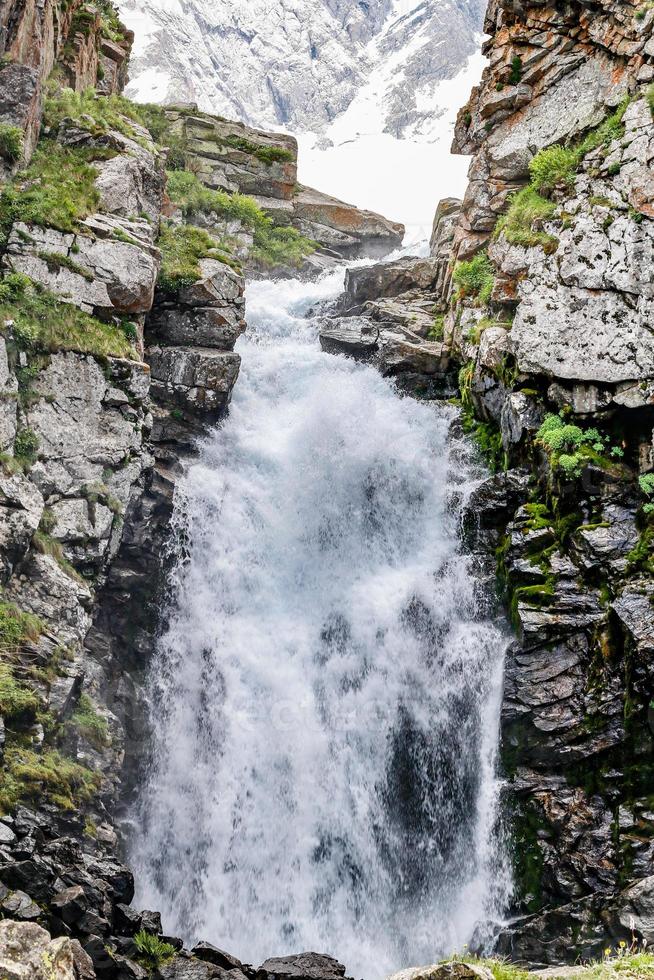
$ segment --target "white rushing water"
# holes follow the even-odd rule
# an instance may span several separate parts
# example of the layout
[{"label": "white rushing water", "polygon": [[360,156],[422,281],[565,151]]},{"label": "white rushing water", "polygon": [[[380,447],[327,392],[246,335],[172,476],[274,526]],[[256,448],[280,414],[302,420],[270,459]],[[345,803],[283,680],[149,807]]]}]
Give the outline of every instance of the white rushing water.
[{"label": "white rushing water", "polygon": [[505,636],[478,611],[474,579],[458,542],[456,499],[479,475],[461,447],[446,438],[455,409],[403,398],[373,368],[321,352],[308,307],[341,291],[342,271],[317,284],[259,282],[248,287],[248,335],[238,342],[243,364],[229,416],[208,440],[178,490],[175,521],[187,555],[174,573],[168,622],[152,672],[154,739],[152,770],[142,792],[138,834],[132,848],[141,906],[162,909],[166,931],[191,941],[201,937],[255,964],[270,956],[312,950],[336,955],[354,976],[374,980],[404,966],[432,961],[484,936],[501,915],[510,880],[497,827],[498,782],[495,771]]}]

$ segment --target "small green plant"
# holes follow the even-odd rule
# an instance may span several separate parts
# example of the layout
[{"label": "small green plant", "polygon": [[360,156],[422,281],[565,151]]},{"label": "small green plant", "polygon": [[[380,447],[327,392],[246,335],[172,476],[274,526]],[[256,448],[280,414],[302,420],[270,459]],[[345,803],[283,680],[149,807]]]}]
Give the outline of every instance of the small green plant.
[{"label": "small green plant", "polygon": [[61,543],[47,533],[41,530],[37,530],[34,535],[32,543],[36,551],[54,559],[62,570],[71,578],[81,583],[82,578],[74,567],[66,558]]},{"label": "small green plant", "polygon": [[568,423],[562,416],[550,414],[546,417],[536,435],[536,440],[546,451],[554,469],[559,469],[570,480],[580,476],[585,466],[592,463],[605,468],[610,468],[613,460],[618,460],[625,454],[620,446],[611,447],[609,436],[603,435],[595,428],[583,429],[577,425]]},{"label": "small green plant", "polygon": [[156,967],[170,959],[175,955],[175,949],[172,945],[144,930],[140,930],[134,937],[134,942],[144,961],[151,966]]},{"label": "small green plant", "polygon": [[522,59],[517,55],[512,59],[511,70],[509,77],[509,85],[517,85],[521,82],[523,73],[523,66]]},{"label": "small green plant", "polygon": [[469,297],[477,298],[479,305],[488,305],[494,285],[494,269],[486,253],[480,253],[470,260],[458,262],[455,267],[453,274],[453,280],[458,289],[458,298],[463,299]]},{"label": "small green plant", "polygon": [[23,132],[16,126],[5,124],[0,124],[0,156],[9,163],[15,163],[21,158],[23,151]]},{"label": "small green plant", "polygon": [[35,432],[29,428],[23,428],[16,435],[14,446],[14,452],[15,458],[25,465],[29,466],[36,462],[39,446],[39,439]]},{"label": "small green plant", "polygon": [[647,102],[651,112],[654,117],[654,84],[648,88],[646,95]]},{"label": "small green plant", "polygon": [[498,220],[494,233],[495,238],[503,233],[510,244],[526,247],[542,247],[547,252],[555,251],[559,240],[541,229],[542,224],[553,217],[556,208],[556,204],[542,196],[530,185],[511,196],[509,210]]},{"label": "small green plant", "polygon": [[444,332],[445,314],[436,314],[434,317],[433,325],[427,337],[428,340],[433,341],[442,341],[444,337]]},{"label": "small green plant", "polygon": [[648,516],[654,515],[654,473],[648,473],[639,477],[639,485],[642,492],[648,500],[643,506],[643,512]]},{"label": "small green plant", "polygon": [[100,749],[106,746],[108,742],[108,725],[106,719],[98,714],[90,698],[86,693],[82,693],[76,708],[69,721],[69,725],[78,733],[88,739],[96,748]]},{"label": "small green plant", "polygon": [[550,192],[559,185],[570,186],[574,180],[579,162],[579,156],[578,151],[557,144],[541,151],[531,160],[529,167],[531,178],[531,186],[537,193]]}]

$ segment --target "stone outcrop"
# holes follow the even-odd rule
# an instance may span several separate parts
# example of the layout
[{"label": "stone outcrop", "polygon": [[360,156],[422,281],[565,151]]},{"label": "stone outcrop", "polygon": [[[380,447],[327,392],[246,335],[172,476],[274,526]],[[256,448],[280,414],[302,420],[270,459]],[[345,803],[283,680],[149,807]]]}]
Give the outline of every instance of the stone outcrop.
[{"label": "stone outcrop", "polygon": [[254,197],[258,205],[280,226],[292,226],[308,239],[318,242],[326,255],[342,259],[366,256],[382,256],[401,246],[405,228],[377,214],[359,209],[297,182],[297,141],[291,136],[269,133],[199,112],[196,107],[172,107],[167,113],[174,131],[193,162],[192,169],[204,184],[212,189],[245,194]]},{"label": "stone outcrop", "polygon": [[17,141],[16,152],[5,152],[0,161],[0,165],[5,175],[30,160],[38,139],[42,113],[44,84],[57,62],[69,86],[79,92],[100,84],[105,95],[122,91],[127,77],[127,66],[134,36],[116,18],[108,22],[107,14],[84,0],[62,3],[57,0],[30,1],[9,0],[0,11],[0,54],[4,58],[0,73],[0,125],[14,131]]}]

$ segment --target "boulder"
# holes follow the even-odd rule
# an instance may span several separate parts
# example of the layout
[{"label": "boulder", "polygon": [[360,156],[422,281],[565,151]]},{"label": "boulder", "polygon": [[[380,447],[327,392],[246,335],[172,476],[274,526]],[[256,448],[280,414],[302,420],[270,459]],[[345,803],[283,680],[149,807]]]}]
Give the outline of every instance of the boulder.
[{"label": "boulder", "polygon": [[346,272],[344,294],[339,302],[344,310],[358,307],[370,300],[376,301],[381,297],[392,297],[416,289],[428,291],[433,288],[438,272],[438,262],[433,259],[404,258],[391,263],[380,263],[370,266],[348,268]]},{"label": "boulder", "polygon": [[64,937],[53,940],[45,930],[33,923],[21,923],[4,919],[0,924],[0,974],[7,980],[77,980],[81,976],[89,980],[95,977],[89,958],[84,952],[77,941]]},{"label": "boulder", "polygon": [[320,321],[320,329],[319,338],[322,349],[329,353],[344,353],[356,358],[369,358],[377,351],[379,338],[379,327],[367,317],[344,317],[340,318],[325,318]]},{"label": "boulder", "polygon": [[382,256],[401,246],[404,236],[405,229],[403,225],[389,220],[378,214],[360,209],[313,189],[299,185],[293,195],[293,223],[310,231],[314,228],[319,235],[321,226],[325,226],[355,240],[355,247],[348,244],[340,246],[332,239],[327,244],[344,258],[360,256]]},{"label": "boulder", "polygon": [[436,964],[429,966],[407,969],[392,975],[388,980],[492,980],[493,974],[489,968],[481,964],[472,964],[454,961],[454,962]]},{"label": "boulder", "polygon": [[257,980],[314,980],[342,980],[345,976],[345,967],[332,957],[312,952],[308,952],[300,954],[267,959],[257,970]]},{"label": "boulder", "polygon": [[651,946],[654,942],[654,875],[644,878],[631,887],[622,892],[619,898],[616,917],[622,928],[630,933],[634,931]]},{"label": "boulder", "polygon": [[13,271],[21,272],[66,302],[72,303],[86,312],[100,314],[135,315],[149,311],[152,305],[159,264],[149,250],[135,244],[119,240],[100,239],[17,223],[12,230],[4,260],[7,267]]}]

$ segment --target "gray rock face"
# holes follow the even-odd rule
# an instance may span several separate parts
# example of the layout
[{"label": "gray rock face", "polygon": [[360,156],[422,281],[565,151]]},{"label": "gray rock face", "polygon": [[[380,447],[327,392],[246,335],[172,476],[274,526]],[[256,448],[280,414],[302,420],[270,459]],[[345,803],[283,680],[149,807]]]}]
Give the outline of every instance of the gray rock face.
[{"label": "gray rock face", "polygon": [[338,980],[345,976],[345,967],[332,957],[310,952],[297,955],[271,958],[265,961],[258,969],[257,976],[261,978],[293,978],[297,980]]},{"label": "gray rock face", "polygon": [[230,351],[245,328],[244,311],[244,285],[242,277],[224,264],[214,260],[202,260],[203,278],[191,286],[182,290],[177,298],[161,297],[152,313],[149,323],[149,331],[152,337],[165,344],[212,348]]},{"label": "gray rock face", "polygon": [[13,228],[4,262],[13,271],[23,273],[65,301],[70,302],[89,313],[115,313],[121,315],[135,315],[146,312],[151,308],[158,271],[158,263],[151,253],[138,245],[116,240],[93,239],[80,235],[62,233],[53,229],[44,229],[18,224]]},{"label": "gray rock face", "polygon": [[355,308],[370,300],[377,300],[381,297],[394,297],[414,289],[428,291],[433,287],[438,275],[438,263],[433,259],[423,259],[407,258],[391,263],[383,263],[360,268],[351,268],[346,271],[345,292],[340,302],[343,309]]},{"label": "gray rock face", "polygon": [[33,923],[23,923],[6,920],[0,923],[0,970],[7,980],[77,980],[82,975],[89,980],[95,977],[89,958],[82,950],[78,942],[65,937],[53,940],[45,930]]},{"label": "gray rock face", "polygon": [[178,347],[151,347],[147,353],[152,375],[152,385],[155,396],[165,402],[170,402],[195,413],[200,413],[205,416],[220,416],[227,406],[240,369],[240,356],[234,353],[200,348],[190,350]]}]

